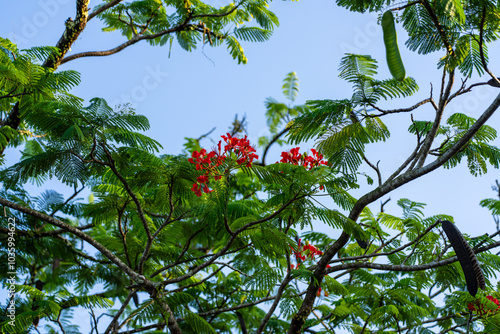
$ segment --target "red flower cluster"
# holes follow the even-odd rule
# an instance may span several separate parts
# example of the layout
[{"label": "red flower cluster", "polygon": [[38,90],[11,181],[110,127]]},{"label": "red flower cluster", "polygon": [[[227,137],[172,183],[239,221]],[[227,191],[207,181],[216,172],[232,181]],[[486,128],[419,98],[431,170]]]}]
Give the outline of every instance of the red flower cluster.
[{"label": "red flower cluster", "polygon": [[215,151],[212,151],[207,154],[207,152],[204,148],[199,151],[194,151],[192,154],[192,158],[189,158],[188,161],[196,165],[196,170],[210,170],[220,165],[224,161],[226,157],[219,154]]},{"label": "red flower cluster", "polygon": [[[301,245],[301,239],[299,239],[298,248],[297,246],[297,251],[292,248],[291,252],[292,254],[292,251],[295,256],[297,263],[297,267],[299,266],[301,262],[306,260],[306,259],[308,255],[311,260],[317,255],[323,255],[323,252],[318,250],[316,247],[311,244],[307,243],[305,245]],[[291,266],[293,270],[294,269],[294,265],[292,264]]]},{"label": "red flower cluster", "polygon": [[[291,246],[291,252],[289,252],[294,254],[297,262],[297,266],[296,267],[297,269],[301,264],[301,262],[305,261],[308,256],[311,260],[317,255],[323,255],[322,251],[318,250],[318,248],[307,242],[305,245],[301,245],[301,239],[299,239],[297,250],[298,251],[294,250]],[[322,290],[321,286],[317,292],[317,296],[320,296]],[[323,295],[327,296],[330,294],[325,290]],[[291,269],[295,268],[295,265],[291,264]],[[330,264],[325,267],[330,267]]]},{"label": "red flower cluster", "polygon": [[327,161],[323,160],[323,155],[322,155],[314,149],[311,149],[313,156],[308,156],[307,153],[301,154],[299,152],[300,146],[295,148],[291,148],[289,152],[282,152],[281,155],[282,159],[279,161],[282,163],[290,163],[294,165],[303,165],[306,169],[310,170],[314,167],[321,165],[327,165]]},{"label": "red flower cluster", "polygon": [[[326,165],[329,163],[323,159],[323,155],[318,152],[314,149],[311,149],[313,156],[308,156],[307,153],[300,154],[299,152],[300,146],[295,148],[291,148],[289,152],[282,152],[281,155],[282,159],[278,162],[285,163],[289,163],[295,165],[299,165],[303,166],[307,169],[310,170],[314,167],[322,165]],[[324,185],[320,185],[319,189],[322,190],[324,189]]]},{"label": "red flower cluster", "polygon": [[[252,147],[250,145],[249,141],[246,136],[239,139],[235,137],[231,137],[231,136],[228,132],[226,136],[220,136],[225,140],[226,144],[224,148],[225,153],[231,151],[235,153],[237,158],[236,162],[240,165],[245,164],[246,167],[250,167],[253,160],[258,158],[258,155],[255,154],[256,150]],[[220,141],[218,147],[220,152]]]},{"label": "red flower cluster", "polygon": [[196,170],[200,170],[204,173],[197,178],[197,182],[193,183],[192,191],[199,197],[201,196],[202,192],[208,193],[214,191],[209,189],[207,184],[209,180],[209,176],[212,175],[215,180],[219,180],[222,176],[220,173],[218,168],[223,164],[232,151],[235,155],[237,165],[245,165],[246,167],[250,167],[254,159],[257,159],[256,150],[251,146],[247,137],[241,138],[232,137],[228,132],[225,136],[221,136],[226,144],[224,147],[224,151],[222,151],[222,140],[217,145],[217,150],[213,150],[209,153],[204,149],[192,152],[192,157],[187,160],[191,163],[196,164]]},{"label": "red flower cluster", "polygon": [[480,301],[476,301],[476,305],[475,305],[471,303],[468,304],[468,309],[471,311],[475,311],[478,315],[482,316],[487,315],[493,312],[497,312],[500,308],[500,304],[499,300],[495,298],[490,295],[489,295],[485,297],[498,306],[496,309],[491,308],[491,306],[489,307],[485,307],[485,305],[480,303],[478,302]]}]

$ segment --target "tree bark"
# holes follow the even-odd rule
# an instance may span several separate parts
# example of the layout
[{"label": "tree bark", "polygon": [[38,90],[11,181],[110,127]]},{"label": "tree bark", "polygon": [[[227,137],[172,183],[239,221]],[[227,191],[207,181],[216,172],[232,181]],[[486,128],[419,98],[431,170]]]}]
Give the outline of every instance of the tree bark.
[{"label": "tree bark", "polygon": [[[369,204],[381,198],[381,197],[403,185],[440,167],[444,164],[468,143],[468,142],[494,113],[500,105],[500,93],[492,103],[462,137],[447,151],[436,160],[424,166],[409,171],[387,182],[370,192],[361,197],[354,206],[349,215],[350,220],[356,221],[364,208]],[[293,317],[287,334],[299,334],[306,320],[312,311],[319,288],[326,273],[326,266],[340,249],[346,245],[350,238],[349,234],[342,232],[342,234],[325,253],[318,263],[308,287],[304,300],[298,312]]]},{"label": "tree bark", "polygon": [[45,67],[50,68],[55,70],[60,65],[61,61],[70,49],[72,45],[77,39],[80,34],[86,26],[88,18],[88,10],[89,0],[76,0],[76,16],[73,21],[70,17],[66,22],[66,28],[56,45],[60,52],[56,55],[54,55],[45,61],[43,65]]}]

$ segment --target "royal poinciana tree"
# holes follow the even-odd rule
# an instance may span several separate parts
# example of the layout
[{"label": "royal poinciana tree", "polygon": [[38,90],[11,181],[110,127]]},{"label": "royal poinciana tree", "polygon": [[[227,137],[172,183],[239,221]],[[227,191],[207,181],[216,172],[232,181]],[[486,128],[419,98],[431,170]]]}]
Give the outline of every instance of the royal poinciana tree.
[{"label": "royal poinciana tree", "polygon": [[[444,119],[446,107],[483,84],[500,85],[488,67],[487,44],[496,42],[500,28],[500,1],[405,1],[337,1],[338,5],[352,11],[385,13],[389,9],[409,35],[406,47],[421,54],[439,53],[441,57],[435,69],[443,74],[441,85],[429,93],[420,92],[414,79],[404,76],[388,13],[383,20],[389,67],[395,78],[378,78],[378,61],[367,55],[346,54],[340,61],[340,77],[353,86],[352,97],[309,101],[304,105],[293,105],[298,92],[298,77],[292,72],[284,80],[285,103],[271,98],[265,102],[270,135],[253,144],[243,135],[244,123],[239,122],[212,147],[199,140],[189,139],[183,155],[157,155],[161,144],[141,133],[150,127],[147,119],[126,106],[114,108],[98,97],[87,103],[69,93],[80,80],[78,72],[58,69],[59,65],[85,57],[109,56],[144,40],[153,45],[168,45],[174,38],[188,51],[202,44],[213,46],[224,44],[239,63],[247,62],[239,41],[266,41],[279,22],[264,0],[242,0],[217,9],[200,1],[154,0],[133,1],[107,0],[89,10],[89,1],[76,0],[76,10],[56,46],[20,50],[9,40],[0,38],[0,107],[1,111],[0,150],[22,145],[21,161],[2,161],[0,201],[7,217],[16,218],[14,231],[3,218],[0,231],[2,249],[14,248],[18,277],[15,295],[1,303],[1,333],[54,332],[79,332],[71,313],[77,307],[87,308],[93,332],[113,333],[333,333],[342,328],[354,333],[404,333],[499,332],[500,317],[495,275],[500,268],[498,227],[465,238],[473,248],[486,279],[486,288],[473,297],[467,292],[463,271],[447,238],[442,233],[440,220],[454,220],[446,215],[425,216],[424,204],[405,199],[397,200],[403,215],[371,211],[367,206],[427,173],[465,163],[475,176],[500,165],[500,150],[491,144],[497,131],[486,123],[500,105],[500,95],[475,119],[457,112]],[[405,126],[416,139],[416,146],[400,148],[409,156],[391,175],[383,175],[376,164],[367,158],[371,143],[388,140],[390,132],[384,121],[401,113],[414,114]],[[102,51],[68,50],[91,21],[100,19],[108,30],[121,30],[125,42]],[[41,186],[53,176],[75,191],[65,196],[47,189],[37,198],[22,187],[33,180]],[[9,287],[8,251],[0,253],[1,283]],[[277,161],[267,155],[271,146],[284,144],[294,145],[283,152]],[[487,198],[481,204],[500,215],[500,200]],[[381,109],[380,101],[397,99],[399,109]],[[310,226],[319,221],[329,226],[327,233],[312,231]],[[421,119],[419,109],[433,109],[434,118]],[[421,102],[407,106],[406,96],[421,95]],[[302,142],[315,140],[315,150],[299,149]],[[362,184],[367,193],[357,198],[350,193]],[[317,196],[329,196],[335,205],[324,206]],[[77,198],[84,189],[93,193],[87,201]],[[468,82],[473,72],[482,76],[480,81]],[[15,305],[15,320],[9,316],[9,305]],[[371,167],[371,178],[363,171]]]}]

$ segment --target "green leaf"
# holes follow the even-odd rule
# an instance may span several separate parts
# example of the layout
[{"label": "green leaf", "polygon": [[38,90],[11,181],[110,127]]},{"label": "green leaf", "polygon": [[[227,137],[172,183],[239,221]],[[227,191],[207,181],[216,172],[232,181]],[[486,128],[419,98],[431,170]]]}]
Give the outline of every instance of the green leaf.
[{"label": "green leaf", "polygon": [[225,40],[225,41],[227,45],[227,49],[229,50],[230,54],[233,58],[238,60],[238,64],[242,63],[245,64],[247,63],[247,59],[244,53],[243,47],[241,45],[236,38],[232,37],[233,36],[228,36]]},{"label": "green leaf", "polygon": [[79,141],[83,141],[85,138],[85,137],[82,131],[78,125],[72,125],[65,131],[62,137],[62,139],[71,139],[72,137],[76,137]]},{"label": "green leaf", "polygon": [[465,17],[464,8],[463,8],[460,0],[445,0],[444,12],[447,13],[451,14],[452,16],[456,18],[459,23],[462,24],[465,22]]},{"label": "green leaf", "polygon": [[236,37],[246,41],[257,42],[262,42],[266,41],[270,38],[272,34],[270,31],[257,27],[242,27],[240,28],[236,28],[234,29],[234,33]]},{"label": "green leaf", "polygon": [[294,102],[296,97],[297,97],[299,89],[299,80],[295,72],[289,72],[284,80],[284,83],[282,88],[285,96],[290,102]]},{"label": "green leaf", "polygon": [[349,82],[353,83],[359,81],[360,78],[367,77],[373,77],[377,72],[378,64],[377,66],[377,61],[370,56],[366,55],[346,54],[341,60],[339,67],[340,72],[339,77]]}]

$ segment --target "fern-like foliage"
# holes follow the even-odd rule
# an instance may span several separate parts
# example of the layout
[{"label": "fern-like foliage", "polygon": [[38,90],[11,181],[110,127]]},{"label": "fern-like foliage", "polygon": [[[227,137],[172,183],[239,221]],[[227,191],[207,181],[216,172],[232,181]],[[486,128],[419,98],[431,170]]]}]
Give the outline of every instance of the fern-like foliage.
[{"label": "fern-like foliage", "polygon": [[299,78],[295,72],[289,72],[283,81],[282,92],[288,102],[280,102],[272,97],[268,97],[265,102],[267,123],[270,132],[270,136],[263,136],[258,139],[258,145],[265,148],[274,142],[279,145],[283,145],[286,141],[280,138],[283,133],[281,128],[284,124],[289,128],[289,124],[293,118],[308,112],[308,107],[305,105],[293,105],[293,103],[297,97],[299,92]]},{"label": "fern-like foliage", "polygon": [[360,12],[371,11],[378,11],[382,9],[389,1],[383,0],[356,0],[352,1],[344,0],[336,0],[336,3],[340,6],[344,7],[352,11]]},{"label": "fern-like foliage", "polygon": [[141,150],[153,152],[159,150],[160,144],[137,131],[143,131],[149,129],[149,122],[144,116],[136,115],[129,109],[125,109],[114,111],[103,99],[93,99],[88,107],[79,108],[56,102],[47,102],[48,108],[38,114],[39,120],[36,125],[36,130],[47,135],[30,141],[23,152],[23,157],[22,161],[4,171],[12,183],[32,180],[43,181],[50,175],[54,175],[63,182],[70,185],[75,185],[79,182],[85,182],[91,177],[92,173],[89,169],[89,164],[93,157],[97,157],[103,161],[107,161],[111,158],[101,144],[107,145],[115,153],[127,154],[118,146],[125,145],[131,149]]},{"label": "fern-like foliage", "polygon": [[363,161],[365,146],[370,143],[386,140],[389,136],[389,131],[380,118],[372,116],[367,108],[381,99],[390,99],[410,96],[417,91],[418,87],[413,78],[407,78],[401,82],[393,79],[377,80],[372,77],[377,74],[377,62],[369,56],[363,55],[348,54],[342,58],[339,68],[341,78],[352,83],[354,92],[350,100],[319,100],[306,102],[310,110],[295,119],[290,124],[289,140],[293,143],[297,143],[314,138],[318,138],[317,147],[326,156],[334,168],[345,173],[355,173]]},{"label": "fern-like foliage", "polygon": [[57,48],[51,47],[36,47],[26,50],[18,50],[16,45],[7,39],[0,37],[0,116],[2,121],[0,129],[0,152],[3,152],[8,145],[16,146],[31,137],[44,135],[35,130],[41,119],[40,113],[53,111],[54,102],[75,107],[80,105],[80,99],[69,94],[69,90],[80,82],[80,76],[76,71],[68,70],[55,73],[39,64],[39,62],[51,57],[58,52]]},{"label": "fern-like foliage", "polygon": [[[443,331],[466,322],[456,314],[465,314],[470,298],[462,292],[465,282],[458,263],[448,263],[455,256],[436,226],[439,219],[453,220],[447,215],[425,216],[425,204],[400,198],[394,211],[377,213],[359,206],[356,191],[368,145],[387,140],[391,134],[382,117],[414,109],[384,110],[378,104],[387,100],[410,97],[419,89],[412,77],[401,81],[379,78],[377,61],[368,55],[347,54],[339,63],[340,78],[353,86],[353,95],[345,99],[311,100],[298,106],[299,81],[295,72],[288,73],[282,83],[283,100],[269,98],[264,102],[270,136],[259,139],[266,152],[272,144],[298,144],[312,139],[329,164],[308,168],[290,163],[262,163],[246,164],[234,158],[241,151],[222,156],[222,146],[201,163],[196,163],[203,147],[201,140],[189,139],[184,153],[158,155],[160,144],[143,133],[149,129],[149,121],[126,106],[113,109],[101,98],[92,99],[86,107],[67,92],[77,83],[77,73],[47,71],[37,63],[58,53],[54,48],[35,48],[19,52],[8,40],[0,40],[0,101],[3,121],[15,111],[21,115],[19,126],[1,123],[0,148],[25,142],[21,160],[0,172],[0,198],[25,207],[24,213],[4,207],[5,214],[16,219],[16,265],[26,284],[18,286],[16,328],[8,327],[8,319],[0,314],[0,332],[29,332],[39,319],[48,322],[47,333],[79,331],[71,323],[75,308],[106,309],[122,332],[164,332],[170,316],[175,318],[179,330],[185,333],[216,333],[255,332],[265,318],[267,322],[264,332],[285,334],[303,302],[307,287],[322,283],[311,316],[304,318],[304,332],[328,333],[343,327],[354,333],[401,332],[430,333],[434,323]],[[218,8],[197,0],[139,0],[119,3],[99,14],[106,31],[119,31],[132,43],[144,35],[152,45],[163,45],[177,39],[182,48],[193,50],[201,43],[227,47],[230,55],[241,63],[247,62],[242,43],[267,41],[278,22],[264,0],[245,0]],[[465,77],[484,70],[487,53],[485,44],[498,38],[497,5],[489,1],[473,2],[455,1],[336,1],[352,11],[403,11],[399,18],[409,35],[408,48],[425,54],[447,48],[439,64],[449,71],[457,68]],[[475,176],[485,172],[488,166],[500,167],[500,151],[490,144],[496,139],[496,130],[484,124],[469,143],[444,165],[451,168],[464,159]],[[455,114],[437,128],[436,140],[443,140],[428,152],[440,159],[477,121],[463,114]],[[477,257],[486,277],[487,293],[499,297],[491,283],[500,266],[500,257],[493,252],[481,252]],[[35,197],[22,187],[29,181],[42,185],[53,177],[73,189],[70,196],[46,189]],[[431,121],[413,120],[408,132],[418,137],[418,149],[434,127]],[[485,235],[475,238],[465,237],[473,248],[496,246],[495,239]],[[0,244],[3,249],[9,247],[9,224],[0,219]],[[341,241],[344,246],[319,269],[318,260]],[[495,214],[500,212],[498,201],[489,199],[481,203]],[[0,252],[0,271],[7,272],[8,254]],[[495,329],[482,318],[482,328],[473,324],[470,330]],[[368,241],[367,250],[344,237]],[[446,296],[440,305],[433,300],[440,293]],[[84,191],[91,193],[87,200],[79,197]],[[328,205],[318,200],[318,195],[328,199]],[[203,184],[204,193],[194,193]],[[305,162],[305,153],[296,159]],[[33,210],[52,217],[36,215]],[[267,313],[271,304],[275,313]]]},{"label": "fern-like foliage", "polygon": [[[240,63],[247,63],[247,59],[240,41],[263,42],[270,38],[275,27],[280,24],[275,14],[268,9],[267,1],[261,0],[250,0],[231,3],[220,7],[200,1],[167,0],[169,1],[141,1],[137,0],[116,5],[109,10],[104,11],[98,16],[104,23],[103,31],[118,31],[130,41],[139,36],[146,39],[150,45],[161,45],[172,44],[174,38],[184,50],[191,51],[195,49],[200,42],[215,47],[224,43],[233,59],[235,59]],[[246,23],[250,25],[242,25]]]},{"label": "fern-like foliage", "polygon": [[[499,169],[500,165],[500,149],[488,143],[497,138],[497,133],[495,129],[487,125],[483,125],[472,139],[456,154],[445,164],[445,168],[451,168],[457,166],[465,157],[467,165],[471,174],[476,176],[487,172],[489,165]],[[442,146],[439,151],[441,154],[445,152],[458,140],[459,140],[475,121],[475,119],[460,113],[455,113],[448,118],[447,122],[450,126],[447,135],[449,139]]]}]

